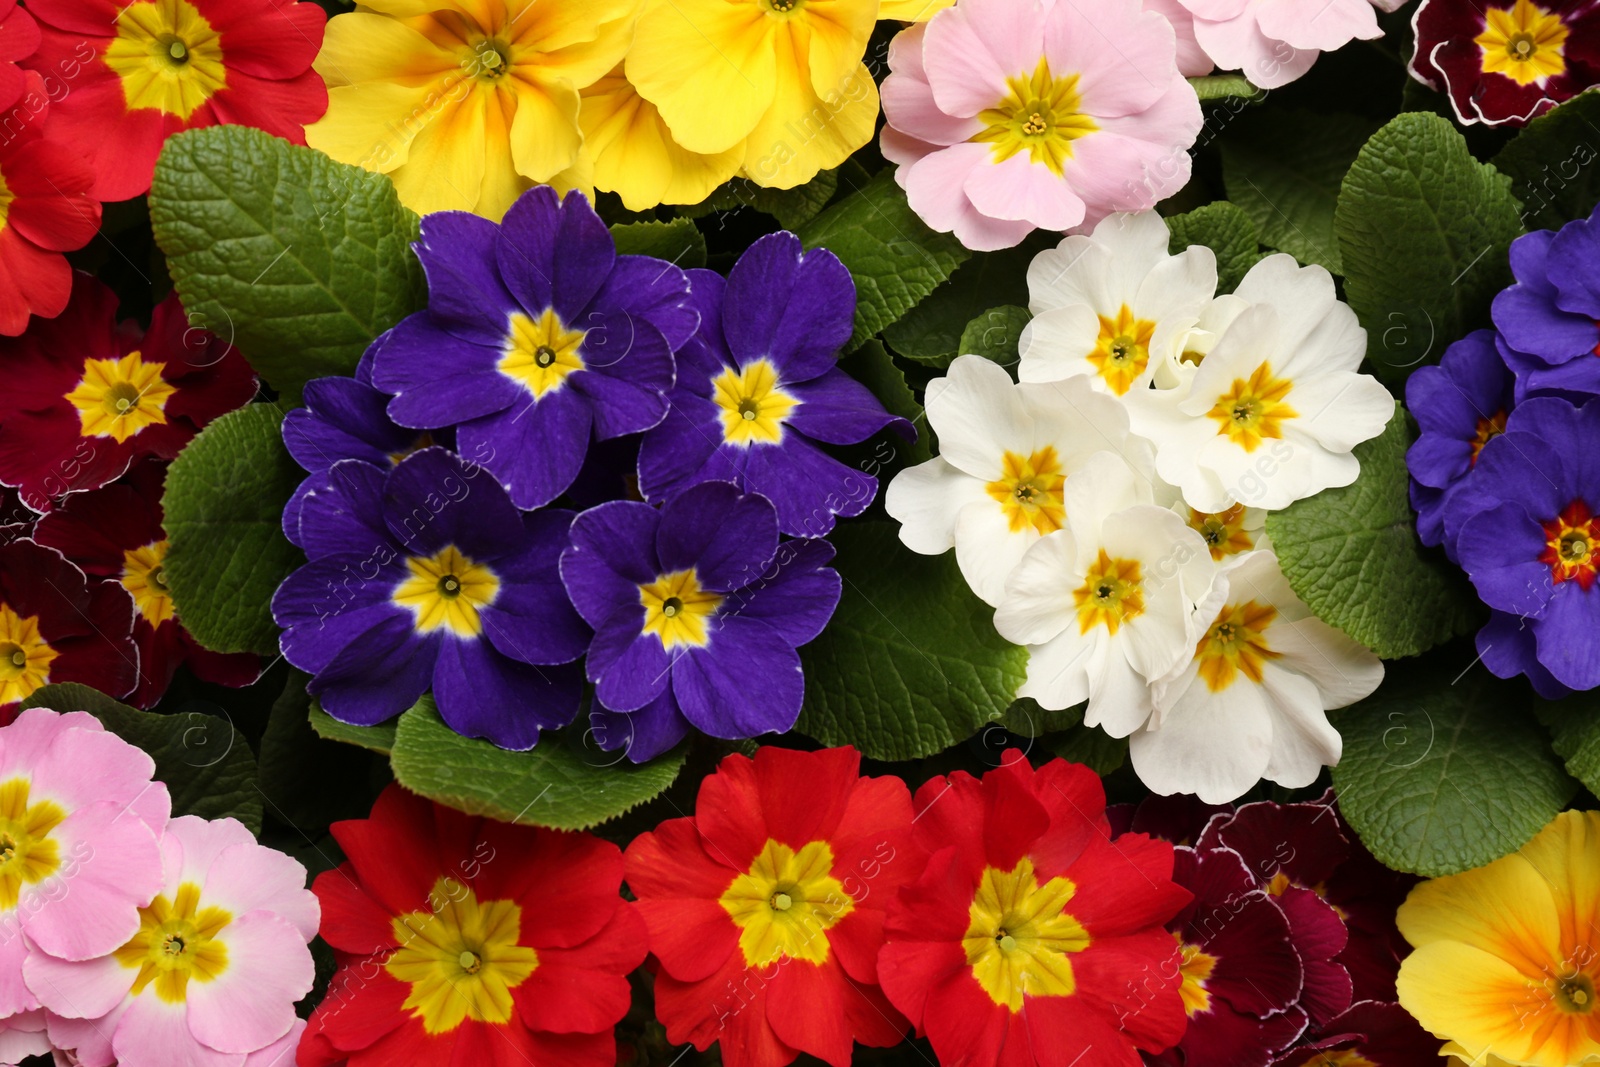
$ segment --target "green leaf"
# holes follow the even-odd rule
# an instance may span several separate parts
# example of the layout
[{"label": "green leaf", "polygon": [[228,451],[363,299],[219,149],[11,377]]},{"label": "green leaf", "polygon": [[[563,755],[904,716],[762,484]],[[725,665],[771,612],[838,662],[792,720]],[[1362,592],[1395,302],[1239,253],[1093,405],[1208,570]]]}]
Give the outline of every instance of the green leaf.
[{"label": "green leaf", "polygon": [[691,219],[681,217],[668,221],[645,221],[617,224],[610,227],[619,254],[652,256],[672,263],[683,269],[702,268],[706,265],[707,250],[705,238]]},{"label": "green leaf", "polygon": [[1253,100],[1258,97],[1264,99],[1267,93],[1253,85],[1243,75],[1226,74],[1187,78],[1201,102],[1217,101],[1232,98],[1243,98]]},{"label": "green leaf", "polygon": [[1357,446],[1353,452],[1360,464],[1359,478],[1349,486],[1328,489],[1267,515],[1266,528],[1288,583],[1317,616],[1386,659],[1416,655],[1454,636],[1474,629],[1480,621],[1480,604],[1459,569],[1449,564],[1438,551],[1425,548],[1418,539],[1409,499],[1405,453],[1412,438],[1405,412],[1398,407],[1382,435]]},{"label": "green leaf", "polygon": [[257,782],[257,765],[248,743],[229,720],[197,711],[163,714],[140,711],[116,701],[91,688],[74,682],[42,686],[19,705],[19,710],[40,706],[62,712],[83,710],[95,715],[108,730],[148,753],[155,762],[155,780],[165,783],[172,798],[172,816],[193,815],[208,819],[234,817],[258,835],[262,825],[262,798]]},{"label": "green leaf", "polygon": [[1053,754],[1072,762],[1084,764],[1103,777],[1119,769],[1127,759],[1129,739],[1112,737],[1099,728],[1081,726],[1068,732],[1046,737],[1046,745]]},{"label": "green leaf", "polygon": [[1007,368],[1015,367],[1019,359],[1018,345],[1022,331],[1033,317],[1026,307],[1007,305],[989,309],[969,322],[963,331],[960,346],[961,353],[981,355]]},{"label": "green leaf", "polygon": [[1342,180],[1360,149],[1378,125],[1369,119],[1345,114],[1323,114],[1290,109],[1264,110],[1242,116],[1225,131],[1220,147],[1228,198],[1255,222],[1263,244],[1294,255],[1300,262],[1320,264],[1335,274],[1342,273],[1334,227],[1334,215]]},{"label": "green leaf", "polygon": [[1495,168],[1512,179],[1512,192],[1524,205],[1523,221],[1528,229],[1558,228],[1569,220],[1587,217],[1600,201],[1600,178],[1591,165],[1600,153],[1600,93],[1588,91],[1564,103],[1532,121],[1492,159]]},{"label": "green leaf", "polygon": [[1551,730],[1554,751],[1564,760],[1566,769],[1593,793],[1600,794],[1600,692],[1584,692],[1571,695],[1559,701],[1537,704],[1535,711]]},{"label": "green leaf", "polygon": [[153,232],[192,322],[234,343],[279,393],[294,397],[308,378],[350,374],[371,340],[425,303],[426,289],[421,267],[408,246],[418,235],[418,216],[401,205],[389,179],[244,126],[224,125],[184,132],[169,138],[157,163],[149,200]]},{"label": "green leaf", "polygon": [[1037,749],[1043,749],[1034,758],[1036,763],[1048,759],[1046,752],[1073,762],[1085,764],[1102,777],[1116,770],[1125,762],[1128,749],[1127,738],[1112,738],[1101,729],[1082,725],[1086,705],[1080,704],[1061,710],[1044,710],[1030,697],[1015,701],[1000,722],[1011,733],[1026,740],[1025,750],[1032,754]]},{"label": "green leaf", "polygon": [[839,526],[831,538],[839,552],[834,564],[844,580],[843,598],[830,624],[817,639],[801,649],[806,684],[805,703],[796,729],[829,745],[853,744],[869,757],[887,760],[915,759],[949,748],[1005,714],[1025,676],[1027,651],[1002,639],[993,627],[993,610],[970,592],[951,553],[933,557],[916,554],[899,542],[895,523],[855,522]]},{"label": "green leaf", "polygon": [[1415,669],[1403,677],[1391,677],[1373,696],[1331,717],[1344,740],[1342,758],[1331,774],[1342,814],[1377,859],[1392,868],[1433,878],[1480,866],[1520,848],[1569,802],[1577,784],[1562,770],[1538,721],[1515,710],[1528,702],[1525,683],[1499,681],[1480,668],[1451,684],[1451,673],[1460,666],[1453,663]]},{"label": "green leaf", "polygon": [[678,208],[680,215],[696,218],[720,212],[734,212],[746,206],[773,217],[784,229],[795,230],[821,212],[832,198],[838,188],[838,174],[834,171],[823,171],[806,184],[789,189],[779,189],[760,186],[747,178],[736,178],[720,187],[700,204]]},{"label": "green leaf", "polygon": [[318,737],[309,720],[310,698],[305,689],[310,676],[291,668],[284,690],[271,709],[259,746],[260,785],[267,813],[313,839],[333,821],[366,816],[378,791],[373,772],[378,760],[365,751]]},{"label": "green leaf", "polygon": [[895,470],[932,459],[931,430],[924,417],[924,412],[907,383],[905,377],[881,342],[874,338],[839,360],[839,369],[868,388],[889,412],[909,420],[917,432],[917,440],[909,443],[895,431],[889,429],[883,436],[888,440],[892,455],[882,455],[882,449],[874,449],[871,465],[862,468],[885,483],[887,477],[878,467],[888,467]]},{"label": "green leaf", "polygon": [[163,502],[169,545],[164,572],[177,611],[189,633],[205,647],[220,652],[248,651],[271,656],[278,652],[278,631],[269,606],[277,587],[305,558],[281,533],[282,508],[304,476],[283,445],[279,431],[283,413],[274,405],[257,403],[224,415],[205,428],[176,458],[167,472]]},{"label": "green leaf", "polygon": [[1191,245],[1205,245],[1216,253],[1219,292],[1231,293],[1245,274],[1261,257],[1256,225],[1245,212],[1231,203],[1220,201],[1205,205],[1187,213],[1171,216],[1166,219],[1171,235],[1169,250],[1176,255]]},{"label": "green leaf", "polygon": [[1036,254],[1061,242],[1060,234],[1036,232],[1015,248],[973,255],[929,296],[884,330],[884,340],[900,356],[943,369],[958,355],[973,351],[962,343],[964,333],[971,322],[996,306],[1028,303],[1027,271]]},{"label": "green leaf", "polygon": [[331,717],[312,700],[309,704],[308,723],[317,736],[323,739],[354,745],[388,756],[393,747],[397,726],[395,720],[371,726],[361,726],[344,723]]},{"label": "green leaf", "polygon": [[1436,361],[1446,346],[1475,327],[1488,324],[1491,297],[1511,281],[1506,251],[1510,241],[1522,232],[1518,203],[1510,190],[1510,179],[1473,158],[1462,135],[1445,119],[1428,113],[1405,113],[1390,121],[1364,145],[1342,183],[1334,221],[1347,298],[1368,333],[1368,358],[1376,375],[1387,383],[1398,384],[1423,361]]},{"label": "green leaf", "polygon": [[891,172],[888,168],[796,231],[806,248],[826,248],[837,256],[851,272],[857,291],[855,329],[847,351],[900,318],[932,291],[971,255],[953,235],[933,232],[914,214]]},{"label": "green leaf", "polygon": [[583,729],[568,729],[563,736],[546,735],[531,752],[510,752],[485,741],[464,738],[443,724],[429,695],[399,718],[391,762],[397,781],[410,790],[467,813],[505,821],[568,830],[585,830],[628,811],[663,792],[679,774],[687,754],[683,747],[639,766],[628,761],[624,752],[604,752],[585,746]]}]

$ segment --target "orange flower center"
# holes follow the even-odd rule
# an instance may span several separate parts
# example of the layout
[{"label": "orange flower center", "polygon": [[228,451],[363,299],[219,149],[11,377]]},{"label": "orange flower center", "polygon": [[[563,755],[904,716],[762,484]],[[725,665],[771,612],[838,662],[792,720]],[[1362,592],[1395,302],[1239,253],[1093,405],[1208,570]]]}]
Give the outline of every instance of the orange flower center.
[{"label": "orange flower center", "polygon": [[1507,418],[1506,410],[1500,409],[1492,416],[1478,419],[1474,437],[1471,446],[1470,464],[1475,465],[1482,450],[1488,441],[1504,432]]},{"label": "orange flower center", "polygon": [[1542,524],[1547,546],[1539,559],[1551,568],[1554,582],[1577,581],[1582,590],[1587,591],[1593,587],[1600,562],[1600,518],[1596,518],[1583,500],[1574,500],[1556,518]]}]

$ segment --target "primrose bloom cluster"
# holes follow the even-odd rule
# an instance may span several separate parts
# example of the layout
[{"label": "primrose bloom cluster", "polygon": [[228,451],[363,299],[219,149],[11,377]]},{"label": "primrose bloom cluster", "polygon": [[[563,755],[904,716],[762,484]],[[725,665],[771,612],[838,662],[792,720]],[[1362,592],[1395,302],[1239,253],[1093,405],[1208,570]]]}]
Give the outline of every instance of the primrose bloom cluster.
[{"label": "primrose bloom cluster", "polygon": [[1514,240],[1510,253],[1515,282],[1494,299],[1493,330],[1478,330],[1447,348],[1438,365],[1418,369],[1407,381],[1407,401],[1422,431],[1407,456],[1419,533],[1424,544],[1439,545],[1464,569],[1492,616],[1475,639],[1484,663],[1498,677],[1525,675],[1538,693],[1552,699],[1600,685],[1600,431],[1600,289],[1593,272],[1600,259],[1600,220],[1593,216],[1552,231],[1537,231]]},{"label": "primrose bloom cluster", "polygon": [[1256,263],[1232,294],[1218,295],[1214,253],[1198,245],[1172,256],[1165,222],[1149,213],[1108,215],[1089,236],[1072,236],[1034,258],[1028,274],[1032,320],[1021,335],[1018,379],[980,355],[961,355],[926,388],[926,416],[940,443],[940,456],[895,476],[885,500],[908,548],[932,555],[952,549],[972,590],[994,608],[998,632],[1031,650],[1026,681],[1018,693],[1054,710],[1087,701],[1085,721],[1129,742],[1141,780],[1158,793],[1191,792],[1217,804],[1235,799],[1264,777],[1287,786],[1307,786],[1340,756],[1340,739],[1323,714],[1372,693],[1383,675],[1376,656],[1315,617],[1285,581],[1263,532],[1264,514],[1357,478],[1354,445],[1378,435],[1395,414],[1394,400],[1377,381],[1356,371],[1365,354],[1365,334],[1326,271],[1277,253]]},{"label": "primrose bloom cluster", "polygon": [[303,1027],[293,1008],[312,986],[313,964],[308,944],[317,933],[321,913],[299,863],[258,843],[236,819],[171,818],[171,800],[148,755],[114,735],[89,714],[33,708],[0,730],[0,948],[0,1060],[10,1063],[55,1050],[80,1067],[168,1067],[175,1063],[268,1067],[291,1053]]},{"label": "primrose bloom cluster", "polygon": [[841,594],[826,535],[838,516],[860,515],[876,497],[877,480],[829,455],[828,446],[859,443],[888,426],[912,432],[835,364],[852,331],[855,294],[851,276],[836,257],[782,232],[756,241],[727,276],[617,252],[610,232],[583,195],[541,187],[525,194],[498,224],[463,211],[427,215],[416,251],[429,278],[430,304],[375,341],[352,377],[314,380],[282,429],[290,453],[310,473],[284,512],[284,532],[310,559],[282,584],[273,602],[286,658],[314,676],[308,689],[332,717],[372,725],[400,714],[431,689],[440,717],[457,732],[519,750],[576,718],[586,681],[595,686],[589,724],[600,746],[642,762],[676,745],[692,727],[721,738],[745,738],[794,725],[804,688],[797,649],[822,631]]}]

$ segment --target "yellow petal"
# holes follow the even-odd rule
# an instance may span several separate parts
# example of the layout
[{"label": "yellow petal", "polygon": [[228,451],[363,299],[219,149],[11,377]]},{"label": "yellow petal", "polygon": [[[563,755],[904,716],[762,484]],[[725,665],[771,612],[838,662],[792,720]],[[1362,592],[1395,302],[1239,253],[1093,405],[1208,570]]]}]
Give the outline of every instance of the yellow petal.
[{"label": "yellow petal", "polygon": [[468,89],[459,100],[448,100],[434,119],[413,139],[407,164],[392,174],[401,201],[420,214],[443,210],[475,210],[481,198],[486,162],[485,99],[494,91]]},{"label": "yellow petal", "polygon": [[1600,947],[1600,812],[1569,811],[1559,815],[1518,853],[1551,889],[1560,923],[1562,945],[1583,944]]},{"label": "yellow petal", "polygon": [[879,19],[913,22],[925,21],[944,8],[950,6],[955,0],[882,0],[878,15]]},{"label": "yellow petal", "polygon": [[878,0],[809,0],[802,9],[804,18],[795,20],[792,25],[803,25],[810,36],[805,45],[808,52],[810,77],[813,90],[820,96],[839,89],[861,62],[877,16]]},{"label": "yellow petal", "polygon": [[393,83],[414,88],[461,72],[455,52],[442,49],[417,29],[385,16],[363,12],[353,12],[336,16],[328,22],[322,47],[313,66],[330,87],[373,82]]},{"label": "yellow petal", "polygon": [[[486,163],[479,201],[473,212],[498,222],[522,193],[537,183],[518,174],[510,162],[504,148],[492,149],[494,157]],[[498,94],[499,107],[485,108],[485,146],[506,146],[510,145],[511,116],[510,107],[514,105],[506,93]],[[556,179],[551,179],[551,184],[556,184]]]},{"label": "yellow petal", "polygon": [[642,96],[656,105],[679,145],[708,155],[729,150],[747,136],[773,104],[778,84],[774,42],[778,20],[768,18],[755,3],[732,4],[724,0],[651,0],[642,17],[626,61],[626,75]]},{"label": "yellow petal", "polygon": [[338,86],[329,89],[329,108],[324,117],[305,129],[307,144],[337,160],[380,173],[390,173],[406,162],[412,140],[422,127],[422,123],[406,121],[407,117],[426,113],[425,102],[432,91],[428,86],[412,88],[396,84],[374,83],[355,86]]},{"label": "yellow petal", "polygon": [[820,97],[811,91],[809,80],[801,77],[797,58],[791,52],[781,68],[782,89],[773,105],[751,133],[747,142],[742,169],[756,184],[786,189],[805,183],[822,170],[835,168],[872,138],[879,107],[878,90],[867,68],[859,63],[854,74],[843,81],[837,89]]},{"label": "yellow petal", "polygon": [[[1427,1030],[1446,1035],[1474,1056],[1490,1049],[1503,1058],[1523,1062],[1539,1052],[1536,1026],[1527,1025],[1542,1015],[1540,992],[1511,965],[1491,954],[1458,942],[1441,941],[1422,946],[1403,961],[1397,983],[1400,1002]],[[1557,1060],[1549,1067],[1565,1067],[1567,1060]]]},{"label": "yellow petal", "polygon": [[640,97],[618,69],[583,93],[580,122],[584,137],[583,156],[592,161],[594,186],[617,193],[630,210],[641,211],[662,203],[693,204],[704,200],[715,188],[731,178],[742,162],[742,145],[716,155],[694,154],[676,144],[654,105]]},{"label": "yellow petal", "polygon": [[592,84],[621,62],[633,41],[641,0],[537,0],[519,11],[509,34],[514,45],[538,48],[537,64],[547,77],[564,77],[578,90]]},{"label": "yellow petal", "polygon": [[519,80],[515,86],[516,98],[515,113],[511,126],[510,150],[515,169],[519,174],[536,182],[543,182],[574,164],[582,141],[578,121],[580,102],[578,91],[563,78],[533,83]]},{"label": "yellow petal", "polygon": [[1397,914],[1397,925],[1410,943],[1420,948],[1439,942],[1458,942],[1480,949],[1506,962],[1521,973],[1537,977],[1562,958],[1559,923],[1550,885],[1522,858],[1515,854],[1474,870],[1421,883],[1413,888]]}]

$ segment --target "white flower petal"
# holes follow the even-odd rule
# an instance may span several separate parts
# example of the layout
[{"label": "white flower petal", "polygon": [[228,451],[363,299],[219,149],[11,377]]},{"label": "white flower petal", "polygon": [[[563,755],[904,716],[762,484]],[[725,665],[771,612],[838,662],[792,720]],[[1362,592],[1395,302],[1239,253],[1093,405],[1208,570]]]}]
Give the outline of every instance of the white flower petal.
[{"label": "white flower petal", "polygon": [[959,471],[939,456],[931,460],[899,472],[890,483],[885,495],[885,508],[889,515],[901,524],[900,538],[911,550],[928,555],[937,555],[953,548],[956,519],[962,508],[976,501],[988,499],[984,482]]}]

